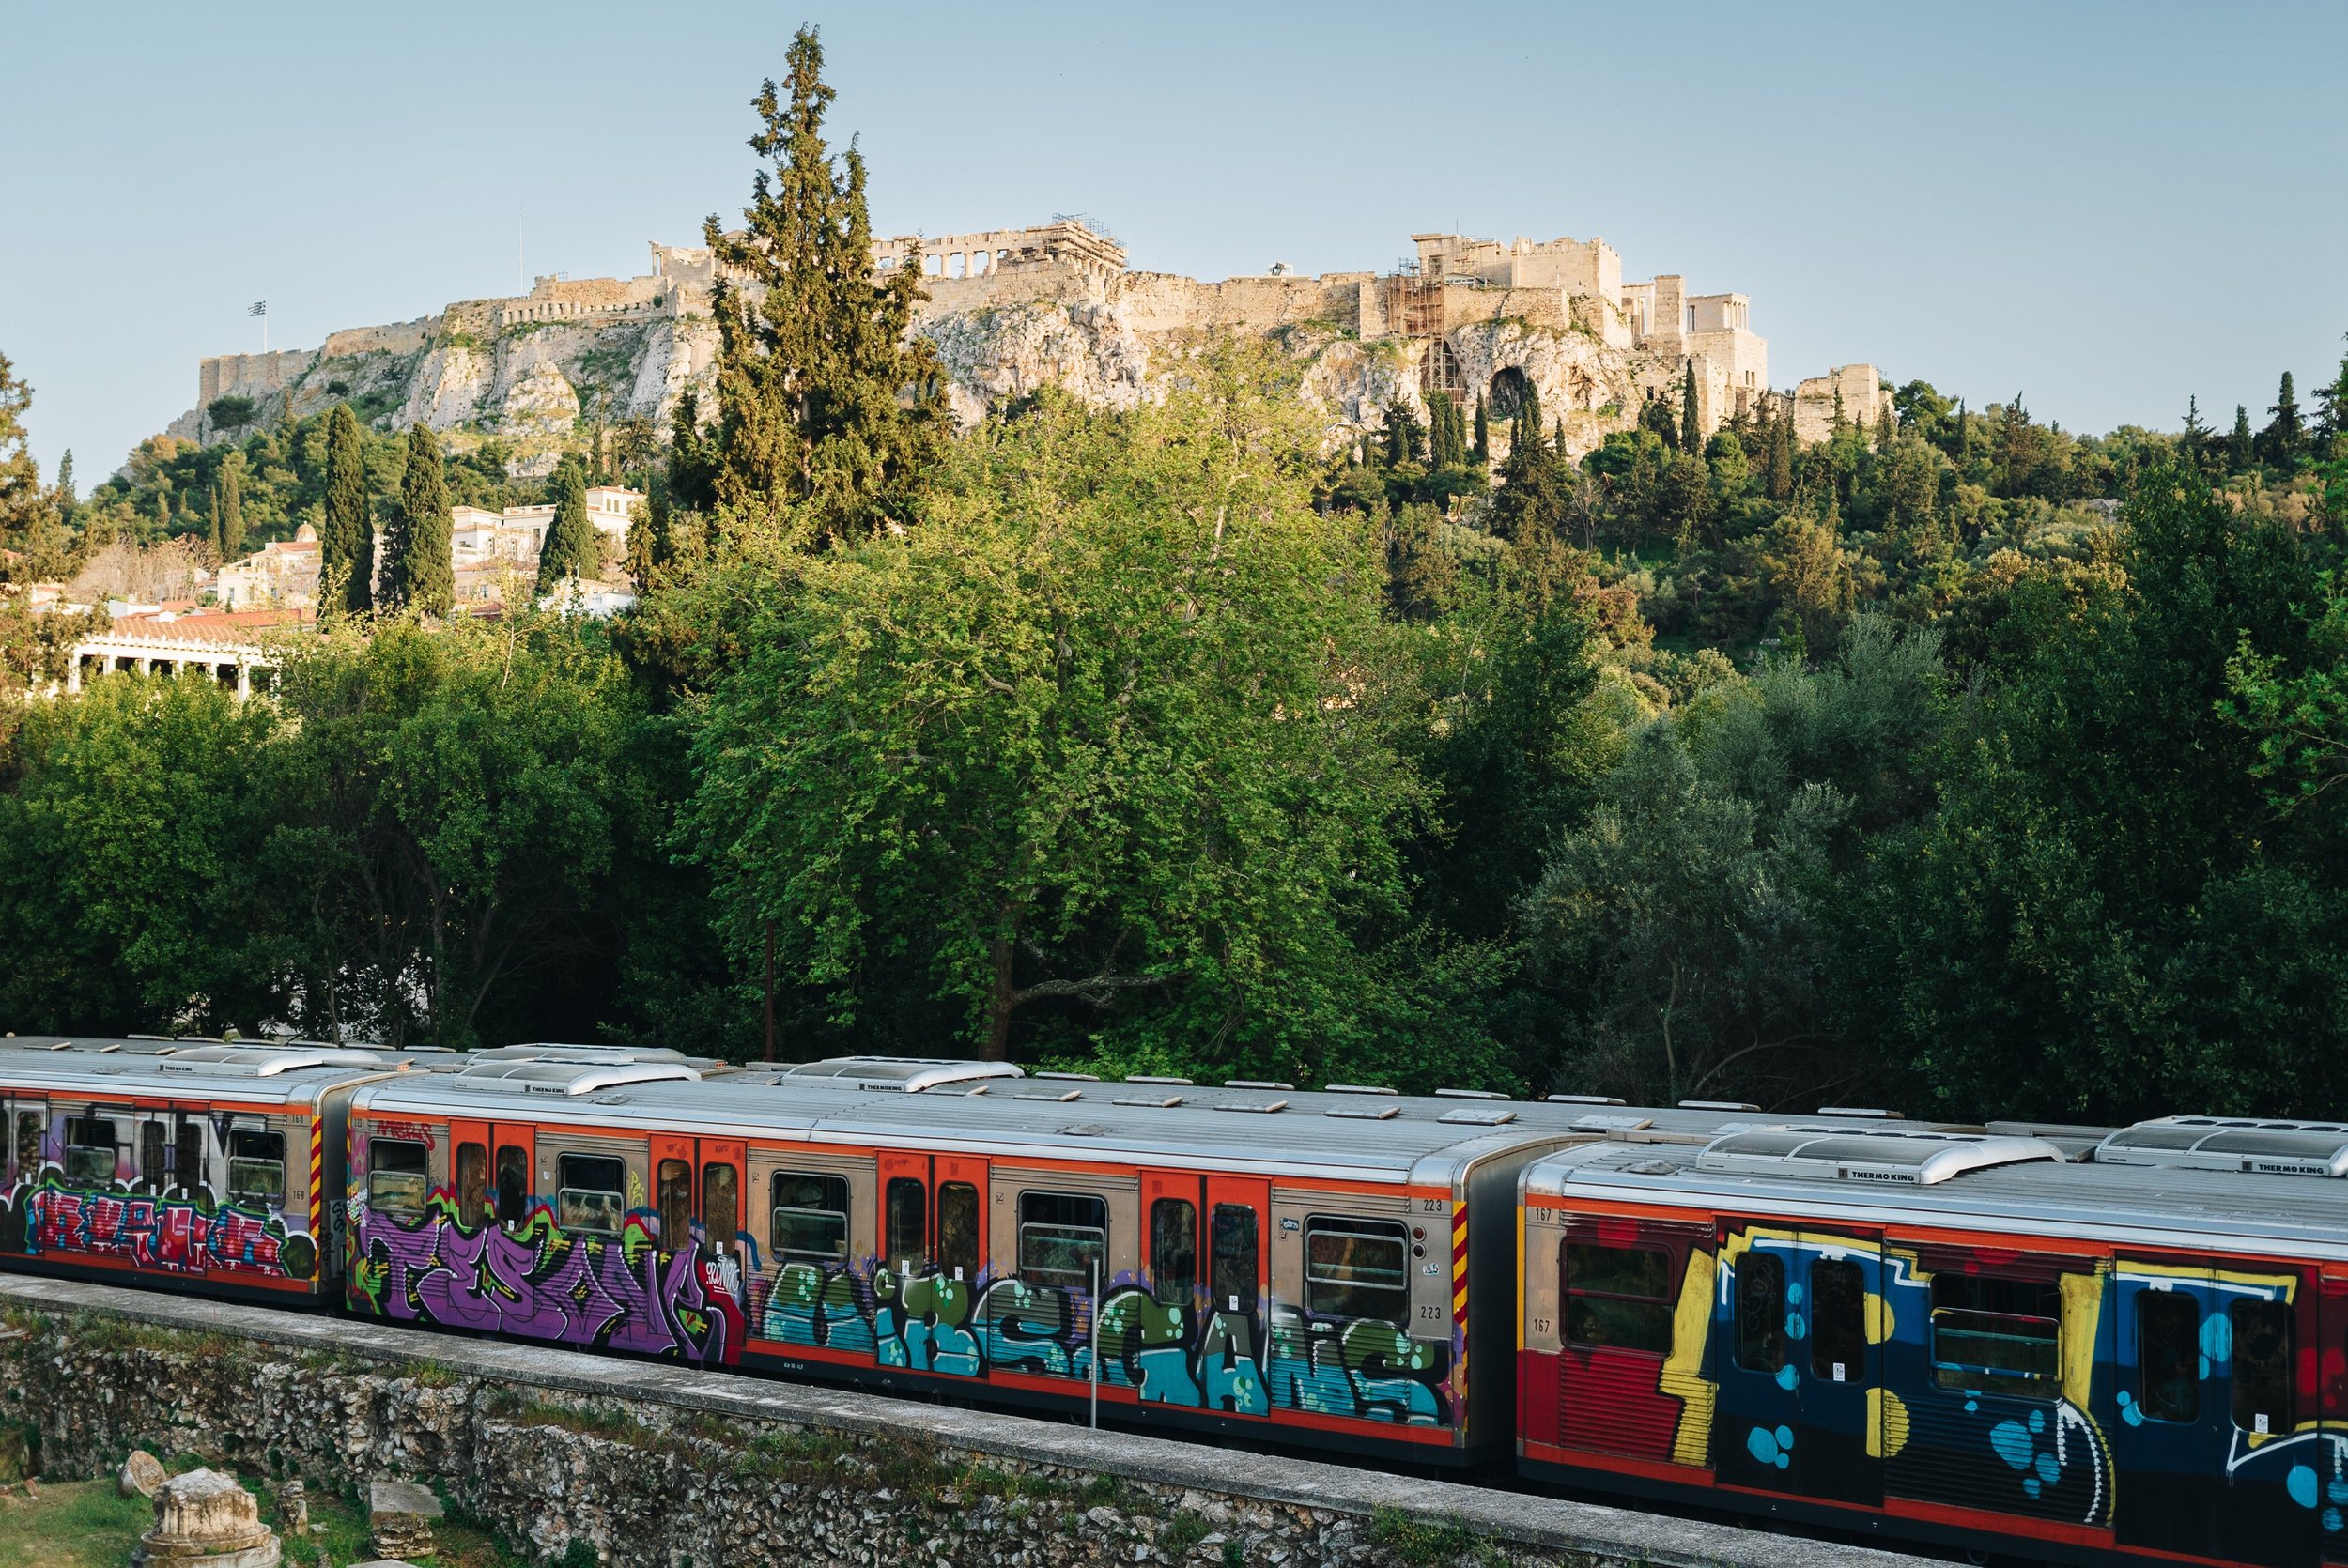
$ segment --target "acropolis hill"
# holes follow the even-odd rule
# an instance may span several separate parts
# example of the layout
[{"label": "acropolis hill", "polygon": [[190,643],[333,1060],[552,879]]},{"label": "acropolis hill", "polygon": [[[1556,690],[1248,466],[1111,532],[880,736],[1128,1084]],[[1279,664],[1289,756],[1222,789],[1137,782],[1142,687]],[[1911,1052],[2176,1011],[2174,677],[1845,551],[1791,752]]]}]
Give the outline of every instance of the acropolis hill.
[{"label": "acropolis hill", "polygon": [[[1509,415],[1529,383],[1576,453],[1633,424],[1645,398],[1678,399],[1692,366],[1701,426],[1708,433],[1764,397],[1792,395],[1801,439],[1828,434],[1838,390],[1846,418],[1870,423],[1890,397],[1873,365],[1846,365],[1772,394],[1765,339],[1750,329],[1751,300],[1738,293],[1691,294],[1676,273],[1625,284],[1619,255],[1601,239],[1501,242],[1445,234],[1413,235],[1417,259],[1392,271],[1296,275],[1284,267],[1213,283],[1128,269],[1124,247],[1078,221],[1063,219],[1041,227],[875,242],[875,269],[920,266],[929,294],[916,327],[938,346],[957,416],[975,423],[991,405],[1051,383],[1095,403],[1124,407],[1149,394],[1155,353],[1206,329],[1270,335],[1305,364],[1305,394],[1331,416],[1333,437],[1377,428],[1397,399],[1419,407],[1437,389]],[[304,414],[348,397],[394,429],[418,423],[492,433],[510,449],[516,473],[546,472],[582,413],[666,421],[687,387],[709,395],[718,340],[710,301],[716,272],[709,250],[652,244],[652,271],[631,280],[540,277],[527,297],[460,301],[415,321],[334,332],[320,348],[204,359],[197,403],[168,433],[202,441],[214,438],[214,400],[249,397],[265,419],[291,404]]]}]

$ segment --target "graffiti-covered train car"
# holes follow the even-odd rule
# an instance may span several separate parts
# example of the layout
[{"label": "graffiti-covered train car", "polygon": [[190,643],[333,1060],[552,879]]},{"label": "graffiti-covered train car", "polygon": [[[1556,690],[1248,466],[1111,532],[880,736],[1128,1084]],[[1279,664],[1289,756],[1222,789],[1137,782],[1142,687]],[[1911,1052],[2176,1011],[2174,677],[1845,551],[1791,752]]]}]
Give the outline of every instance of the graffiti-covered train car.
[{"label": "graffiti-covered train car", "polygon": [[0,1198],[0,1262],[20,1270],[163,1284],[177,1290],[299,1303],[339,1299],[339,1250],[330,1233],[341,1211],[346,1108],[352,1089],[400,1066],[380,1053],[352,1048],[9,1038],[0,1054],[0,1126],[5,1126],[6,1195]]},{"label": "graffiti-covered train car", "polygon": [[[1527,1158],[1583,1137],[1589,1107],[1235,1083],[1211,1088],[1162,1078],[1104,1083],[984,1063],[857,1058],[705,1077],[686,1063],[540,1051],[369,1085],[353,1102],[347,1299],[359,1313],[546,1341],[1066,1408],[1097,1399],[1106,1414],[1196,1430],[1289,1434],[1317,1446],[1395,1452],[1437,1464],[1506,1456],[1509,1437],[1515,1176]],[[1659,1112],[1710,1126],[1716,1115]]]},{"label": "graffiti-covered train car", "polygon": [[2293,1564],[2348,1560],[2348,1125],[2179,1117],[2112,1131],[2076,1161],[2047,1139],[2004,1131],[1777,1125],[1676,1141],[1639,1131],[1558,1152],[1527,1165],[1522,1178],[1519,1456],[1527,1475],[2049,1560]]}]

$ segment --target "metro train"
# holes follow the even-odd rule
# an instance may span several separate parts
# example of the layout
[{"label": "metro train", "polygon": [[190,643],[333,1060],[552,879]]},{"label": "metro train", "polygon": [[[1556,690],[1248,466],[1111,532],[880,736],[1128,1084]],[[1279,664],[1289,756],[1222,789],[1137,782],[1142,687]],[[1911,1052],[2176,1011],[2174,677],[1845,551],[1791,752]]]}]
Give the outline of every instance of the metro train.
[{"label": "metro train", "polygon": [[1494,1095],[1032,1073],[1000,1063],[865,1057],[744,1069],[666,1051],[544,1045],[456,1053],[270,1042],[0,1039],[8,1192],[0,1202],[0,1267],[343,1311],[381,1320],[1108,1419],[1143,1429],[1332,1452],[2051,1562],[2348,1563],[2348,1124],[2178,1116],[2120,1129],[1927,1124],[1856,1108],[1793,1116],[1716,1102],[1645,1109],[1585,1096],[1517,1102]]}]

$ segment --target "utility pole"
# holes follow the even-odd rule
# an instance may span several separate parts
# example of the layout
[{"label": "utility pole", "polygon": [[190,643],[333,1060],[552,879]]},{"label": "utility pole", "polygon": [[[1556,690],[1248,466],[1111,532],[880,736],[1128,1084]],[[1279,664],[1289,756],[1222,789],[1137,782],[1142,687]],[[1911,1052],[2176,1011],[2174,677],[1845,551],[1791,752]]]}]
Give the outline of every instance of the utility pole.
[{"label": "utility pole", "polygon": [[775,961],[774,921],[770,919],[765,922],[765,1060],[769,1063],[776,1061],[774,970]]}]

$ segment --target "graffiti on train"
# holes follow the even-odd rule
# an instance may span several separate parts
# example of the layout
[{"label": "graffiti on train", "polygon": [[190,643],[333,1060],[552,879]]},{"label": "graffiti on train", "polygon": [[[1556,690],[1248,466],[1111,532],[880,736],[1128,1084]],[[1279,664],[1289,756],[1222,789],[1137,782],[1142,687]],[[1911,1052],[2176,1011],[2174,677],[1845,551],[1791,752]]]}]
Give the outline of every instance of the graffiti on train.
[{"label": "graffiti on train", "polygon": [[348,1207],[353,1254],[348,1291],[351,1306],[389,1318],[700,1363],[737,1363],[745,1339],[738,1263],[712,1250],[699,1234],[674,1252],[660,1249],[648,1214],[628,1214],[616,1236],[563,1230],[547,1205],[533,1200],[521,1222],[463,1224],[448,1193],[434,1192],[421,1222],[383,1213],[354,1197]]},{"label": "graffiti on train", "polygon": [[123,1182],[105,1189],[69,1183],[59,1166],[49,1165],[33,1181],[20,1180],[0,1203],[0,1250],[35,1257],[112,1259],[162,1273],[193,1275],[219,1272],[305,1281],[316,1272],[317,1247],[308,1234],[289,1230],[283,1218],[261,1205],[220,1204],[209,1186],[199,1186],[193,1197],[162,1196]]},{"label": "graffiti on train", "polygon": [[[1133,1391],[1140,1402],[1259,1417],[1284,1408],[1395,1423],[1440,1425],[1450,1420],[1450,1345],[1413,1340],[1383,1320],[1326,1318],[1278,1307],[1268,1334],[1259,1310],[1203,1312],[1192,1303],[1161,1301],[1141,1281],[1121,1276],[1104,1290],[1099,1336],[1102,1384]],[[1090,1381],[1093,1336],[1085,1288],[1009,1277],[958,1280],[934,1272],[903,1273],[788,1260],[778,1271],[753,1314],[765,1339],[871,1356],[879,1366],[973,1378],[995,1372]]]}]

